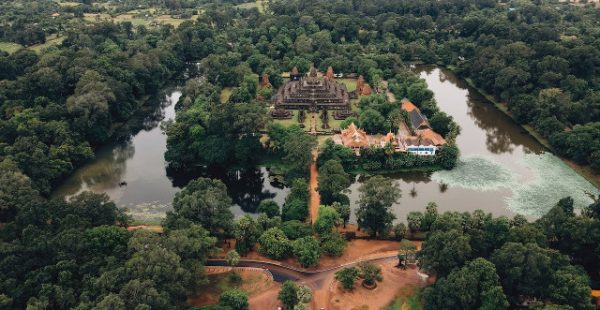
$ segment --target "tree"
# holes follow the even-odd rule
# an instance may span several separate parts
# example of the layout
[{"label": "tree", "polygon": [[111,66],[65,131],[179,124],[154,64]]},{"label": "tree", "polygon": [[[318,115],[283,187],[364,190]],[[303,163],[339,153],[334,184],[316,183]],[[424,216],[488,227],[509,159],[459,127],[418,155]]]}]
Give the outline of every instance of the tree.
[{"label": "tree", "polygon": [[231,199],[227,194],[226,186],[220,180],[203,178],[199,178],[190,182],[184,189],[176,194],[173,203],[174,212],[167,212],[167,216],[164,223],[167,228],[174,229],[179,219],[185,219],[195,223],[198,223],[208,230],[215,236],[223,236],[231,233],[233,226],[233,214],[230,210],[232,203]]},{"label": "tree", "polygon": [[447,309],[507,309],[509,304],[500,284],[498,275],[494,264],[482,258],[478,258],[469,262],[462,268],[453,270],[447,277],[441,278],[432,286],[425,289],[423,293],[424,309],[438,309],[442,308]]},{"label": "tree", "polygon": [[376,285],[376,282],[382,282],[383,278],[380,267],[370,262],[361,262],[358,267],[359,269],[359,277],[363,279],[363,284],[368,286],[372,286]]},{"label": "tree", "polygon": [[458,160],[459,154],[459,148],[454,145],[445,145],[436,152],[436,161],[445,169],[449,170],[455,167]]},{"label": "tree", "polygon": [[228,265],[232,267],[232,271],[229,275],[229,278],[230,282],[236,283],[240,283],[242,279],[240,275],[235,271],[234,267],[235,267],[239,264],[240,260],[240,255],[234,250],[230,250],[226,255],[225,259],[226,259]]},{"label": "tree", "polygon": [[538,245],[531,243],[523,245],[523,244],[508,242],[494,252],[490,258],[496,267],[504,290],[509,296],[516,296],[520,295],[541,298],[547,297],[549,293],[549,288],[548,284],[552,282],[552,278],[555,273],[555,271],[568,264],[568,258],[554,250],[540,248]]},{"label": "tree", "polygon": [[292,176],[304,176],[308,174],[309,165],[312,163],[312,156],[311,151],[316,145],[316,141],[315,137],[303,132],[288,134],[287,139],[284,143],[283,147],[285,154],[284,160],[289,164],[290,170],[288,173]]},{"label": "tree", "polygon": [[273,259],[282,259],[288,256],[291,252],[291,243],[280,228],[275,227],[267,230],[260,236],[259,241],[260,246],[259,251],[263,254]]},{"label": "tree", "polygon": [[19,170],[16,163],[11,158],[6,158],[2,161],[0,161],[0,218],[2,218],[2,222],[10,222],[17,214],[19,208],[23,208],[39,199],[38,193],[32,188],[31,180]]},{"label": "tree", "polygon": [[342,220],[345,229],[346,225],[350,218],[351,212],[350,206],[347,204],[343,204],[339,202],[334,202],[331,206],[336,210]]},{"label": "tree", "polygon": [[310,236],[306,236],[295,240],[292,244],[293,252],[296,257],[300,263],[304,267],[309,267],[314,265],[318,262],[320,255],[320,250],[318,241]]},{"label": "tree", "polygon": [[260,203],[257,210],[259,213],[265,213],[269,217],[279,216],[280,214],[280,208],[278,204],[274,201],[272,200],[264,200],[260,202]]},{"label": "tree", "polygon": [[354,284],[359,275],[359,270],[355,267],[345,267],[345,268],[338,270],[335,274],[335,279],[341,283],[343,288],[347,290],[351,290],[354,288]]},{"label": "tree", "polygon": [[239,264],[240,260],[240,255],[234,250],[230,250],[226,255],[226,260],[228,265],[232,267],[236,267]]},{"label": "tree", "polygon": [[298,292],[299,289],[297,284],[292,281],[288,280],[284,282],[278,295],[278,299],[284,304],[285,309],[293,309],[295,305],[299,303]]},{"label": "tree", "polygon": [[433,272],[439,277],[443,277],[449,274],[455,268],[462,266],[471,256],[471,247],[469,243],[469,238],[458,231],[453,229],[448,231],[435,231],[430,234],[417,255],[419,259],[420,267],[426,271]]},{"label": "tree", "polygon": [[419,211],[412,211],[408,213],[407,217],[408,227],[411,232],[413,234],[418,231],[421,230],[421,226],[423,221],[423,214]]},{"label": "tree", "polygon": [[351,185],[349,175],[345,172],[343,167],[338,160],[329,160],[322,165],[319,169],[318,180],[318,189],[323,204],[330,204],[334,202],[333,200],[336,194],[338,194],[347,188]]},{"label": "tree", "polygon": [[260,235],[262,231],[261,227],[258,224],[250,215],[245,215],[234,222],[234,235],[236,239],[236,249],[239,254],[245,255],[252,250]]},{"label": "tree", "polygon": [[347,244],[346,240],[341,234],[337,232],[332,233],[328,234],[321,237],[321,249],[326,255],[331,256],[341,256]]},{"label": "tree", "polygon": [[407,228],[405,224],[403,223],[399,223],[393,227],[394,236],[396,240],[400,240],[399,241],[405,238],[407,234]]},{"label": "tree", "polygon": [[334,208],[329,206],[320,206],[318,212],[318,216],[313,228],[320,236],[324,236],[330,234],[335,227],[341,220],[340,216]]},{"label": "tree", "polygon": [[404,266],[402,267],[406,268],[408,260],[408,258],[414,256],[415,253],[417,249],[416,245],[412,242],[406,239],[404,239],[400,242],[398,254],[399,262],[399,266]]},{"label": "tree", "polygon": [[439,111],[439,112],[434,113],[432,117],[429,120],[430,125],[433,130],[443,136],[445,136],[449,133],[450,129],[450,125],[453,121],[453,118],[444,112]]},{"label": "tree", "polygon": [[299,286],[297,293],[299,303],[304,304],[309,303],[312,299],[312,292],[310,288],[306,286],[302,285],[304,286]]},{"label": "tree", "polygon": [[391,224],[396,217],[390,210],[393,204],[400,198],[401,192],[399,186],[388,179],[381,176],[374,176],[361,185],[359,189],[360,194],[358,202],[359,207],[356,213],[359,227],[366,229],[371,236],[381,235],[387,233]]},{"label": "tree", "polygon": [[386,122],[384,117],[377,111],[373,109],[367,109],[360,114],[360,123],[366,132],[370,134],[384,133],[391,128],[386,128]]},{"label": "tree", "polygon": [[219,304],[223,306],[229,307],[233,310],[247,310],[249,305],[248,300],[247,294],[245,292],[238,289],[232,289],[224,292],[220,295],[219,300]]},{"label": "tree", "polygon": [[311,227],[307,224],[296,220],[287,221],[282,223],[281,228],[289,239],[292,240],[312,235],[312,231]]},{"label": "tree", "polygon": [[429,202],[426,207],[426,211],[423,215],[421,222],[419,226],[419,229],[423,231],[429,231],[431,227],[432,224],[434,223],[438,216],[437,204],[434,202]]},{"label": "tree", "polygon": [[590,299],[591,290],[589,284],[589,279],[585,271],[578,267],[574,266],[566,266],[556,271],[552,277],[552,281],[549,288],[550,297],[555,303],[572,306],[575,309],[594,309],[594,306],[591,304]]},{"label": "tree", "polygon": [[304,221],[308,215],[308,202],[309,196],[308,185],[305,179],[298,178],[293,180],[290,192],[286,198],[284,205],[282,209],[282,217],[284,221],[295,220]]},{"label": "tree", "polygon": [[327,161],[331,160],[335,160],[341,163],[345,170],[346,169],[350,168],[356,160],[356,157],[353,151],[349,148],[339,144],[337,144],[330,138],[328,138],[323,145],[319,146],[320,153],[317,159],[317,163],[318,167],[323,166]]}]

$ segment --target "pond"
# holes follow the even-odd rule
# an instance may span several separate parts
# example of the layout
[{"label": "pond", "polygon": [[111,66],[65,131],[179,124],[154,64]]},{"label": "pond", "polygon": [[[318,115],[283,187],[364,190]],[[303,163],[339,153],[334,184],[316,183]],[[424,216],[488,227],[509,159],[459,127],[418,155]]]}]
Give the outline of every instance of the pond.
[{"label": "pond", "polygon": [[[457,141],[461,154],[457,167],[450,171],[442,171],[431,173],[414,173],[391,176],[400,186],[403,196],[393,208],[398,219],[405,220],[408,211],[424,211],[428,201],[437,203],[440,211],[472,211],[479,209],[498,215],[512,216],[518,213],[532,219],[543,215],[560,199],[569,195],[574,198],[576,207],[585,207],[593,201],[590,195],[599,195],[600,191],[546,149],[505,114],[499,110],[476,90],[447,70],[438,67],[426,66],[417,66],[412,69],[423,78],[433,92],[440,109],[453,117],[462,129]],[[351,188],[351,203],[358,199],[358,188],[364,177],[358,176]]]},{"label": "pond", "polygon": [[[161,220],[172,207],[172,201],[175,195],[190,179],[189,175],[174,174],[167,170],[164,155],[166,148],[166,136],[160,128],[160,123],[175,118],[175,105],[181,95],[180,87],[172,87],[166,89],[149,102],[149,106],[130,122],[130,134],[99,149],[94,160],[76,170],[77,171],[53,192],[53,197],[67,198],[83,191],[104,192],[120,207],[127,208],[128,212],[136,220],[142,222],[156,222]],[[240,171],[229,172],[213,171],[203,176],[224,180],[234,204],[233,213],[239,215],[253,211],[260,200],[273,199],[282,205],[288,190],[275,180],[270,180],[268,171],[264,166]]]},{"label": "pond", "polygon": [[[457,139],[461,154],[460,162],[454,170],[431,173],[405,173],[391,177],[401,186],[403,196],[393,208],[399,220],[405,220],[407,212],[424,210],[427,203],[432,201],[438,204],[440,211],[471,211],[479,209],[498,215],[511,216],[519,212],[533,219],[543,214],[561,198],[570,195],[575,199],[577,207],[585,206],[593,201],[588,194],[599,195],[600,191],[553,155],[477,92],[449,71],[435,67],[415,67],[414,71],[424,78],[433,92],[441,110],[452,116],[462,129]],[[181,95],[180,86],[167,88],[154,98],[132,123],[129,133],[97,151],[95,160],[80,168],[53,193],[53,197],[68,197],[86,190],[105,193],[121,207],[125,207],[136,220],[151,222],[160,220],[171,207],[173,196],[190,180],[189,176],[173,174],[167,171],[164,156],[166,148],[166,137],[159,127],[162,122],[175,118],[175,104]],[[227,173],[211,172],[204,175],[224,180],[234,203],[233,210],[237,216],[252,211],[261,199],[273,199],[281,205],[288,192],[287,188],[273,180],[265,166]],[[366,176],[356,176],[349,195],[354,208],[358,197],[358,188]]]}]

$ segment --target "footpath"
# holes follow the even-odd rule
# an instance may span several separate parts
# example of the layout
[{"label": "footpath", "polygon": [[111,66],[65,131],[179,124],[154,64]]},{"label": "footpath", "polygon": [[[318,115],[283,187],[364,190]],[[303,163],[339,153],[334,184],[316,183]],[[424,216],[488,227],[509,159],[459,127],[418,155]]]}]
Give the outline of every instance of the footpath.
[{"label": "footpath", "polygon": [[317,190],[318,186],[318,171],[316,161],[318,154],[318,149],[316,148],[312,150],[313,162],[311,163],[310,170],[309,190],[310,198],[310,202],[309,209],[311,224],[314,224],[316,220],[318,215],[318,211],[320,204],[320,196]]}]

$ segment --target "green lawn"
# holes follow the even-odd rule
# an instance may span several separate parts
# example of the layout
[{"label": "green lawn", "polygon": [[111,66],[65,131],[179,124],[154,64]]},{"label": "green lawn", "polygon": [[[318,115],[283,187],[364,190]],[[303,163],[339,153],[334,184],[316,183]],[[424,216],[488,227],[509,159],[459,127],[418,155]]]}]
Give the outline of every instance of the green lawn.
[{"label": "green lawn", "polygon": [[10,54],[11,54],[17,51],[22,48],[22,45],[18,44],[19,43],[7,42],[0,42],[0,51],[4,51],[9,53]]},{"label": "green lawn", "polygon": [[[273,121],[286,127],[288,127],[292,125],[299,125],[298,120],[298,115],[299,111],[293,110],[292,111],[292,118],[290,119],[274,119]],[[309,122],[309,115],[307,114],[304,121],[305,128],[303,129],[308,130]]]},{"label": "green lawn", "polygon": [[58,6],[65,7],[75,7],[80,5],[83,4],[79,2],[61,1],[55,1],[60,5]]},{"label": "green lawn", "polygon": [[329,124],[331,129],[334,130],[340,129],[341,123],[344,120],[336,120],[333,116],[334,111],[328,111],[329,117]]},{"label": "green lawn", "polygon": [[39,52],[45,48],[49,47],[49,46],[61,44],[66,38],[65,36],[58,37],[55,33],[46,39],[46,43],[42,44],[38,44],[30,46],[29,49]]},{"label": "green lawn", "polygon": [[[185,21],[190,20],[196,20],[199,15],[195,15],[190,18],[186,19],[182,19],[174,18],[169,15],[151,15],[157,11],[146,10],[140,11],[135,11],[131,11],[125,14],[120,14],[113,18],[111,15],[103,13],[96,14],[90,13],[84,13],[84,20],[91,22],[95,22],[99,21],[108,20],[116,22],[122,22],[127,21],[131,22],[135,26],[143,25],[145,26],[149,26],[161,24],[169,24],[177,27]],[[148,14],[148,17],[142,16],[144,14]]]},{"label": "green lawn", "polygon": [[249,2],[240,4],[236,6],[237,8],[246,9],[250,9],[257,8],[260,13],[264,13],[265,9],[265,8],[268,4],[268,0],[257,0],[254,2]]},{"label": "green lawn", "polygon": [[354,79],[342,78],[341,79],[337,79],[335,80],[345,85],[348,91],[352,91],[356,90],[357,80],[358,79]]}]

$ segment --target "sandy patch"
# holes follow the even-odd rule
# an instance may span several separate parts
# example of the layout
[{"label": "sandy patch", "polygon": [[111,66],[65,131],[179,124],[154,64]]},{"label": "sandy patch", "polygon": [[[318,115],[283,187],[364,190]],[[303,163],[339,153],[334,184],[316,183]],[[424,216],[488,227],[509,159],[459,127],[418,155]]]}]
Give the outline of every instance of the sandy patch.
[{"label": "sandy patch", "polygon": [[[218,303],[219,295],[223,292],[229,289],[236,288],[243,290],[248,294],[250,302],[254,296],[261,296],[279,285],[270,279],[265,272],[253,270],[238,270],[237,273],[241,276],[243,280],[241,284],[233,284],[228,280],[229,272],[221,272],[213,273],[208,275],[209,282],[210,283],[199,289],[199,294],[188,298],[188,304],[192,306],[202,306],[216,304]],[[260,297],[258,301],[262,300]]]},{"label": "sandy patch", "polygon": [[402,288],[415,288],[425,286],[425,283],[418,276],[414,267],[407,270],[402,270],[394,266],[398,263],[393,260],[377,264],[382,267],[383,281],[378,283],[377,289],[369,290],[361,286],[358,280],[353,291],[346,291],[341,289],[337,281],[332,281],[329,288],[329,307],[326,309],[339,310],[363,310],[386,309],[393,300],[401,294],[408,293]]}]

